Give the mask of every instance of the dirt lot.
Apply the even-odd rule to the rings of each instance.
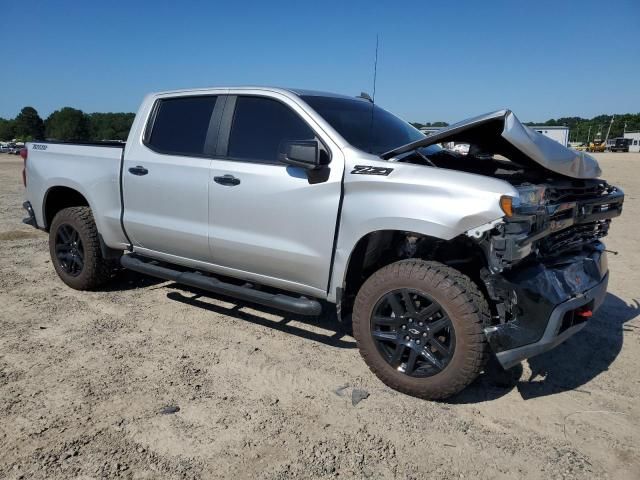
[[[353,338],[332,321],[310,321],[203,296],[168,282],[162,283],[131,273],[124,274],[106,291],[88,293],[71,290],[59,281],[50,263],[46,235],[22,224],[21,158],[0,154],[0,465],[0,478],[348,478],[640,478],[640,267],[638,232],[640,177],[640,154],[601,154],[604,177],[626,189],[625,215],[614,223],[607,247],[621,254],[609,256],[612,275],[607,301],[586,329],[553,352],[524,363],[509,386],[486,374],[462,394],[447,403],[420,401],[389,390],[370,373],[356,351]],[[354,406],[351,401],[353,388],[368,390],[370,396]],[[166,406],[179,406],[176,413],[161,413]]]

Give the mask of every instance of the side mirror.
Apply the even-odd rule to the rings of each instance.
[[[318,142],[315,140],[309,140],[307,141],[293,141],[285,143],[285,153],[280,154],[280,161],[285,164],[300,167],[311,170],[319,169],[321,165],[320,160],[320,152]]]

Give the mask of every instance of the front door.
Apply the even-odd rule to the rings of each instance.
[[[226,154],[213,159],[211,168],[209,204],[210,212],[209,242],[214,263],[235,271],[235,275],[315,295],[326,293],[329,276],[341,191],[343,163],[340,150],[334,146],[331,151],[310,125],[310,120],[303,119],[304,112],[284,99],[277,100],[266,96],[229,96],[226,104],[219,141],[225,146]],[[319,139],[326,155],[334,154],[331,163],[320,172],[312,174],[300,167],[287,166],[277,161],[286,141]],[[224,118],[228,119],[226,132]]]

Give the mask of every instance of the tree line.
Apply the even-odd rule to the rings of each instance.
[[[564,117],[556,119],[550,119],[542,123],[532,122],[526,122],[525,125],[550,126],[565,126],[569,128],[570,141],[584,143],[595,138],[605,139],[610,124],[611,128],[609,138],[623,137],[624,132],[640,131],[640,113],[634,114],[626,113],[628,114],[603,115],[599,115],[590,119],[578,117]],[[444,127],[450,125],[445,122],[430,122],[424,123],[410,122],[415,128],[430,127]]]
[[[534,123],[530,122],[526,125],[557,126],[564,126],[569,127],[570,132],[569,134],[571,142],[580,142],[585,143],[589,140],[596,138],[604,139],[610,126],[609,138],[622,137],[624,132],[636,131],[640,131],[640,113],[633,114],[628,113],[626,114],[604,115],[599,115],[589,119],[578,117],[564,117],[556,119],[550,119],[543,123]]]
[[[52,113],[44,121],[40,116],[35,108],[28,106],[23,108],[15,118],[11,119],[0,118],[0,141],[7,141],[14,140],[23,141],[40,140],[44,139],[66,141],[126,140],[135,116],[135,113],[85,113],[80,110],[69,107],[65,107]]]
[[[0,118],[0,141],[9,141],[14,139],[24,141],[48,139],[53,140],[72,141],[126,140],[135,116],[135,113],[85,113],[77,109],[66,107],[55,111],[44,120],[33,107],[27,106],[13,119]],[[585,142],[599,137],[604,138],[611,124],[610,138],[622,137],[624,131],[640,131],[640,113],[628,114],[601,115],[588,119],[577,117],[565,117],[548,120],[542,123],[527,122],[526,125],[557,126],[567,126],[570,130],[570,141]],[[447,122],[430,122],[424,123],[410,122],[415,128],[448,126]]]

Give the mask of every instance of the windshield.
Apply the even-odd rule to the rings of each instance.
[[[348,142],[355,147],[366,152],[378,155],[394,149],[400,146],[425,138],[423,134],[406,122],[368,101],[355,99],[319,96],[305,96],[301,98],[306,102],[320,115]]]

